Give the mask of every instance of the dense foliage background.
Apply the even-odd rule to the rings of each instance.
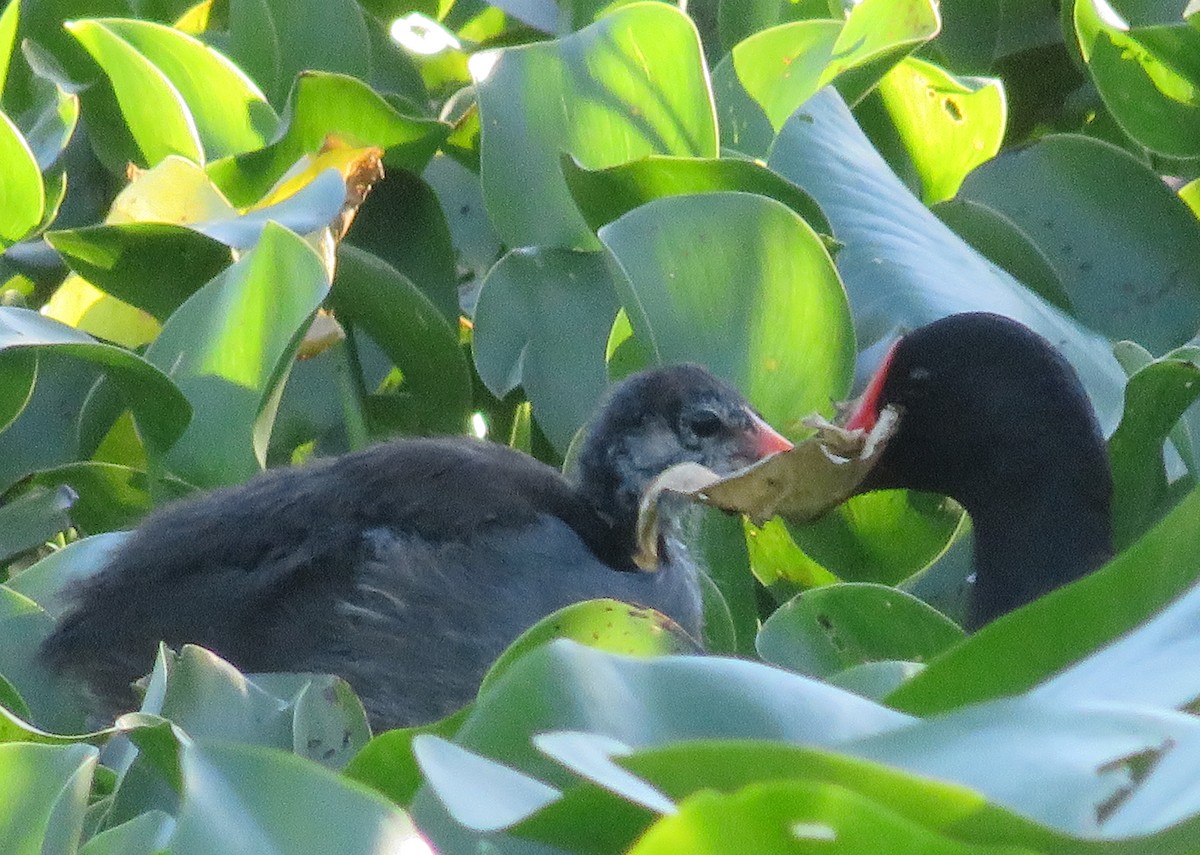
[[[1195,481],[1200,309],[1200,13],[1183,0],[756,0],[662,3],[424,0],[10,0],[0,16],[0,492],[0,704],[0,850],[9,853],[421,853],[413,824],[442,852],[1200,853],[1200,723],[1187,709],[1200,695],[1200,507]],[[334,677],[240,674],[204,650],[162,651],[142,711],[91,734],[79,703],[33,656],[62,607],[61,586],[94,570],[147,509],[193,490],[243,481],[262,468],[352,449],[391,435],[476,431],[557,463],[609,380],[646,364],[696,359],[736,382],[774,424],[798,439],[801,418],[845,397],[892,333],[967,308],[1013,315],[1056,342],[1078,370],[1111,437],[1121,555],[1105,569],[966,638],[957,625],[970,555],[969,521],[940,497],[891,493],[861,497],[813,527],[706,518],[705,543],[713,569],[704,635],[708,658],[655,615],[608,603],[584,604],[531,631],[495,666],[474,706],[430,728],[371,736],[354,693]]]

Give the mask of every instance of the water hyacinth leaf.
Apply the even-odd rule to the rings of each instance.
[[[889,705],[914,713],[929,714],[1024,691],[1134,628],[1191,587],[1200,575],[1200,529],[1193,523],[1200,511],[1200,490],[1194,490],[1144,536],[1100,570],[1027,605],[990,624],[936,660],[887,699]]]
[[[171,445],[185,429],[192,415],[189,404],[176,385],[149,361],[124,349],[96,342],[89,336],[29,310],[5,307],[0,309],[0,353],[12,349],[37,348],[40,354],[50,352],[89,363],[104,370],[124,401],[132,410],[140,432],[149,444],[161,449]]]
[[[1167,497],[1168,485],[1163,456],[1163,443],[1176,427],[1181,417],[1200,395],[1200,348],[1186,347],[1172,352],[1138,370],[1132,375],[1126,388],[1126,409],[1120,424],[1108,442],[1114,482],[1114,541],[1120,549],[1140,535],[1161,512]]]
[[[899,4],[885,0],[868,0],[854,5],[845,21],[827,20],[800,21],[760,31],[734,47],[713,71],[713,87],[718,107],[722,145],[753,156],[765,156],[772,138],[796,109],[823,87],[835,81],[849,103],[856,103],[894,63],[936,34],[940,25],[935,5],[927,0],[906,0]]]
[[[675,623],[659,612],[611,599],[598,599],[570,605],[547,616],[521,634],[490,667],[481,685],[480,692],[484,692],[497,683],[516,661],[538,647],[558,638],[569,638],[591,647],[628,656],[652,656],[701,652],[697,644]]]
[[[292,722],[293,752],[335,770],[340,770],[370,740],[370,729],[363,704],[346,681],[334,675],[296,675],[302,682],[302,688],[292,695],[293,711]],[[266,677],[260,675],[257,679],[262,686]]]
[[[230,247],[193,229],[165,223],[139,222],[113,225],[98,225],[47,233],[46,239],[63,257],[76,273],[104,292],[141,309],[163,322],[192,294],[233,261]]]
[[[976,845],[960,842],[900,815],[884,805],[837,786],[797,781],[757,783],[731,794],[700,792],[681,803],[678,813],[665,817],[652,826],[630,851],[630,855],[664,855],[684,851],[698,855],[717,855],[742,849],[770,855],[825,849],[836,843],[837,851],[865,855],[876,850],[883,839],[897,851],[915,851],[939,855],[1032,855],[1033,850]]]
[[[3,369],[0,373],[0,432],[6,428],[19,417],[31,398],[38,375],[38,362],[36,350],[18,350],[6,353],[0,365]]]
[[[656,199],[600,229],[600,237],[622,267],[617,289],[636,335],[658,364],[698,361],[742,390],[768,421],[786,432],[797,432],[800,418],[829,408],[829,402],[846,397],[852,369],[854,345],[845,293],[824,245],[808,224],[787,207],[772,199],[744,193],[721,192]]]
[[[276,224],[266,223],[257,247],[194,294],[175,312],[146,353],[147,361],[170,369],[177,386],[193,404],[196,415],[181,438],[162,458],[169,470],[190,483],[206,486],[241,482],[262,469],[277,396],[302,333],[330,287],[322,261],[302,239]],[[254,350],[247,353],[244,342],[251,329],[257,331]]]
[[[643,204],[660,197],[724,191],[741,191],[774,198],[791,208],[819,233],[828,234],[831,230],[820,208],[806,193],[756,162],[738,159],[711,159],[688,157],[651,156],[605,169],[589,170],[582,167],[572,158],[564,157],[561,162],[563,173],[576,204],[591,228],[598,229]]]
[[[370,77],[372,54],[364,12],[357,2],[347,0],[263,0],[278,38],[280,67],[278,72],[281,85],[288,86],[300,75],[314,71],[333,73],[362,80]],[[333,33],[337,34],[337,39],[329,38]]]
[[[32,105],[17,120],[42,172],[49,170],[57,161],[73,135],[80,115],[80,101],[72,85],[52,70],[44,51],[34,43],[27,40],[22,44],[22,54],[33,73],[30,79]]]
[[[1050,261],[1080,321],[1115,338],[1130,338],[1159,354],[1191,339],[1200,321],[1200,222],[1153,171],[1129,154],[1109,144],[1076,134],[1047,136],[1027,148],[1009,152],[979,167],[965,180],[959,196],[984,203],[1010,218],[1030,237]],[[1142,214],[1136,218],[1125,215],[1132,205]]]
[[[33,855],[37,853],[74,853],[81,837],[92,779],[97,764],[98,749],[87,745],[52,746],[23,743],[0,744],[0,840],[5,841],[5,850],[16,855]]]
[[[230,0],[228,16],[228,40],[225,46],[225,52],[233,62],[253,79],[272,104],[283,105],[292,77],[283,78],[279,34],[269,0]]]
[[[44,487],[35,487],[0,505],[0,563],[6,562],[18,555],[41,546],[48,540],[71,526],[70,510],[77,496],[68,488],[48,489]]]
[[[101,67],[111,82],[125,125],[140,151],[143,165],[154,166],[170,154],[180,155],[196,163],[204,163],[204,151],[193,117],[179,92],[167,77],[151,62],[127,42],[110,31],[98,20],[69,21],[64,25]]]
[[[492,268],[484,281],[475,310],[473,348],[478,375],[492,393],[501,398],[520,385],[533,406],[533,417],[557,449],[564,452],[581,425],[589,418],[606,387],[605,346],[618,305],[611,258],[604,253],[584,253],[546,248],[512,250]]]
[[[953,312],[989,310],[1019,320],[1054,343],[1078,371],[1105,429],[1113,429],[1121,413],[1124,376],[1105,338],[1057,310],[978,254],[932,215],[897,178],[870,144],[837,93],[826,89],[809,101],[786,125],[773,145],[768,165],[806,190],[818,201],[834,228],[834,237],[844,244],[836,260],[852,306],[861,348],[889,338],[898,330],[913,329]]]
[[[229,836],[229,813],[247,818],[243,828],[253,829],[255,851],[314,855],[336,851],[349,852],[422,851],[422,839],[405,813],[374,792],[296,756],[256,746],[196,742],[183,748],[184,792],[169,850],[178,855],[222,855],[247,851]],[[279,799],[280,792],[289,794],[286,800]]]
[[[53,618],[58,619],[70,605],[66,594],[70,586],[99,572],[129,535],[124,532],[98,534],[75,541],[47,556],[15,576],[8,583],[8,587],[35,602]]]
[[[1193,23],[1182,20],[1182,7],[1176,3],[1172,8],[1179,16],[1173,23],[1131,27],[1112,6],[1102,0],[1074,0],[1073,20],[1076,37],[1088,70],[1106,106],[1123,130],[1148,149],[1167,156],[1185,158],[1200,156],[1200,97],[1196,93],[1200,83],[1200,35]]]
[[[0,17],[0,92],[4,91],[7,81],[9,68],[16,41],[20,12],[20,0],[16,2],[9,2]]]
[[[162,810],[150,810],[123,823],[104,830],[88,840],[80,850],[80,855],[154,855],[165,850],[175,827],[175,818]]]
[[[152,479],[146,471],[126,465],[91,460],[77,462],[42,470],[30,478],[32,484],[48,487],[64,486],[74,491],[77,498],[71,510],[71,520],[78,529],[87,534],[95,534],[133,527],[155,504],[184,497],[193,491],[189,484],[167,477]]]
[[[1004,91],[999,80],[958,77],[925,60],[907,57],[895,66],[881,79],[877,91],[879,100],[890,119],[905,154],[918,177],[922,200],[928,205],[954,197],[965,175],[999,151],[1005,130],[1006,110]]]
[[[339,248],[336,280],[330,299],[332,307],[343,322],[362,330],[384,351],[404,376],[398,390],[410,403],[405,407],[416,433],[461,432],[471,403],[470,373],[456,333],[437,309],[412,283],[388,265],[361,249],[343,244]]]
[[[325,169],[291,195],[265,207],[255,208],[237,216],[192,223],[191,228],[236,249],[249,249],[259,242],[268,223],[311,238],[327,229],[343,209],[347,196],[347,185],[336,169]]]
[[[578,32],[555,41],[477,55],[471,60],[482,125],[481,175],[487,210],[503,241],[510,246],[537,245],[579,249],[596,249],[595,237],[574,204],[560,170],[560,154],[567,152],[586,168],[598,169],[654,154],[702,157],[717,156],[716,126],[699,41],[693,24],[681,11],[663,4],[640,4],[619,9]]]
[[[80,733],[84,731],[85,712],[75,691],[50,672],[38,656],[39,647],[55,628],[55,620],[30,599],[6,586],[0,585],[0,673],[19,694],[30,713],[30,723],[41,729],[57,733]]]
[[[41,223],[46,203],[45,193],[40,169],[36,157],[18,128],[6,115],[0,112],[0,182],[4,188],[5,204],[0,207],[0,247],[6,247],[21,240]]]
[[[152,64],[173,86],[187,108],[206,157],[213,159],[262,147],[274,132],[278,119],[257,86],[235,65],[220,53],[179,30],[149,21],[109,19],[87,21],[87,28],[103,29],[109,37],[121,40]],[[114,87],[121,85],[114,79]]]
[[[798,672],[825,678],[853,666],[878,660],[928,661],[963,639],[965,634],[950,620],[916,598],[888,586],[860,583],[823,586],[801,594],[775,611],[763,625],[757,637],[757,650],[764,660]]]
[[[424,782],[420,767],[413,752],[413,742],[420,734],[431,734],[448,740],[452,738],[473,707],[468,705],[444,719],[421,726],[391,730],[376,736],[351,758],[344,773],[350,779],[367,785],[385,795],[398,805],[407,806]]]
[[[318,153],[329,136],[353,140],[355,144],[383,148],[385,165],[421,171],[451,129],[442,122],[403,115],[360,80],[336,74],[306,71],[296,80],[283,119],[284,132],[276,141],[262,149],[219,160],[208,166],[208,174],[234,204],[241,206],[253,205],[304,155]]]

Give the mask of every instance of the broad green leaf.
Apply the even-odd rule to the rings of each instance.
[[[937,33],[939,22],[935,5],[927,0],[867,0],[854,5],[845,21],[809,20],[785,24],[758,32],[739,44],[713,70],[713,85],[719,112],[722,144],[752,156],[765,156],[772,139],[796,109],[822,88],[835,81],[849,102],[855,103],[876,84],[882,75],[896,62]]]
[[[175,818],[161,810],[150,810],[128,821],[103,831],[87,841],[80,851],[80,855],[155,855],[165,850],[175,827]]]
[[[1048,258],[1026,233],[1005,215],[980,202],[956,197],[934,205],[931,209],[938,218],[986,258],[1005,270],[1015,279],[1058,308],[1071,313],[1071,302]]]
[[[20,0],[10,0],[0,17],[0,93],[4,92],[7,83],[9,67],[15,46],[20,12]]]
[[[849,855],[874,855],[883,840],[891,851],[918,851],[932,855],[1018,855],[1032,850],[966,844],[933,831],[847,789],[831,785],[802,782],[771,782],[749,786],[732,794],[699,793],[682,802],[678,813],[659,820],[630,851],[630,855],[666,855],[683,851],[697,855],[720,855],[734,851],[751,851],[768,855],[824,850],[836,841],[837,852]]]
[[[831,684],[855,693],[863,697],[881,702],[901,685],[924,668],[924,663],[897,660],[881,660],[865,662],[851,667],[830,676],[828,680]]]
[[[31,398],[38,377],[38,361],[36,351],[26,351],[8,354],[3,361],[3,370],[0,374],[0,433],[19,417]]]
[[[825,248],[811,228],[791,210],[775,200],[750,194],[722,192],[656,199],[600,229],[600,237],[625,273],[617,288],[638,339],[649,348],[656,363],[699,361],[740,388],[770,422],[795,435],[799,418],[828,407],[848,391],[853,355],[853,340],[844,291]]]
[[[953,197],[967,174],[978,165],[995,156],[999,150],[1005,131],[1006,109],[1003,85],[996,79],[957,77],[925,60],[907,57],[891,69],[881,80],[877,92],[905,154],[912,164],[919,182],[922,200],[928,205]]]
[[[374,792],[298,757],[259,747],[199,742],[187,746],[183,751],[184,793],[169,851],[178,855],[228,855],[251,852],[325,855],[331,851],[352,853],[420,851],[421,838],[405,813]],[[230,816],[237,817],[238,827],[250,836],[241,839],[230,835]]]
[[[87,534],[94,534],[132,527],[157,503],[184,497],[192,492],[192,488],[184,482],[168,478],[151,479],[147,472],[129,466],[93,460],[88,460],[42,470],[32,477],[31,483],[47,487],[65,486],[78,495],[69,513],[73,524]]]
[[[437,121],[403,115],[361,81],[337,74],[306,72],[297,79],[284,114],[282,136],[265,148],[213,162],[207,170],[211,178],[236,205],[248,206],[260,199],[290,167],[304,155],[318,153],[329,134],[343,138],[359,146],[376,146],[385,150],[385,165],[420,171],[446,136],[450,127]]]
[[[476,55],[471,62],[482,123],[481,175],[488,212],[504,242],[510,246],[538,245],[582,249],[596,249],[595,238],[575,206],[560,170],[560,156],[565,151],[588,169],[603,168],[654,154],[715,158],[717,151],[715,118],[697,34],[690,20],[678,10],[655,2],[619,8],[585,29],[559,40]]]
[[[1126,387],[1126,407],[1121,422],[1109,442],[1114,484],[1114,541],[1120,549],[1141,534],[1164,510],[1168,487],[1163,457],[1163,444],[1184,413],[1200,396],[1200,348],[1186,347],[1170,353],[1135,372]]]
[[[802,187],[818,201],[834,228],[834,237],[843,244],[836,263],[847,290],[862,348],[892,336],[893,331],[914,328],[954,312],[986,310],[1016,318],[1055,343],[1078,371],[1105,428],[1111,430],[1120,416],[1124,377],[1106,339],[1058,311],[983,258],[934,217],[895,176],[870,144],[837,94],[827,90],[810,100],[786,126],[774,143],[768,165]]]
[[[6,562],[18,555],[41,546],[48,540],[71,526],[70,510],[76,497],[71,489],[63,487],[54,490],[41,487],[35,487],[15,498],[11,498],[0,506],[0,563]]]
[[[578,429],[588,420],[606,387],[605,346],[618,306],[615,278],[620,276],[607,253],[584,253],[547,248],[514,249],[492,268],[483,284],[474,313],[473,353],[479,377],[493,394],[501,399],[519,385],[532,404],[534,419],[558,450],[564,452]]]
[[[265,0],[279,43],[279,79],[284,87],[291,85],[297,76],[314,71],[336,73],[363,80],[369,77],[371,66],[371,52],[364,12],[354,0]]]
[[[874,492],[853,497],[814,522],[787,527],[792,539],[812,559],[843,581],[896,584],[924,569],[938,558],[962,523],[964,514],[956,504],[939,496],[898,490]],[[793,580],[803,582],[803,577]]]
[[[70,586],[99,572],[111,558],[117,549],[127,538],[127,534],[122,532],[96,535],[75,541],[49,555],[13,577],[8,583],[8,587],[34,601],[56,620],[67,610],[70,601],[67,595]]]
[[[125,403],[133,412],[139,430],[149,445],[160,449],[168,447],[183,433],[191,417],[189,404],[176,385],[149,361],[118,347],[98,343],[91,337],[28,310],[6,307],[0,309],[0,352],[37,347],[39,353],[53,353],[89,363],[103,369]]]
[[[444,719],[422,726],[392,730],[378,735],[352,757],[343,774],[350,779],[370,786],[401,806],[407,806],[423,783],[423,777],[412,749],[413,740],[420,734],[429,734],[451,739],[473,707],[469,705]]]
[[[162,458],[169,469],[190,483],[206,486],[241,482],[262,469],[279,386],[285,378],[301,334],[328,291],[329,282],[320,259],[299,237],[281,227],[268,222],[256,247],[188,299],[173,315],[146,353],[146,360],[167,370],[193,406],[196,415],[181,438]]]
[[[370,740],[370,730],[363,704],[346,681],[336,675],[290,674],[258,674],[251,677],[260,687],[264,687],[292,705],[292,750],[296,755],[310,759],[330,769],[339,770]],[[291,678],[298,690],[288,691],[280,684],[280,678]]]
[[[63,257],[75,272],[99,289],[123,301],[146,311],[162,322],[192,294],[233,261],[229,246],[190,228],[166,223],[139,222],[114,225],[98,225],[47,233],[46,239]]]
[[[774,612],[759,631],[756,647],[764,660],[804,674],[826,678],[849,667],[878,660],[928,661],[963,639],[964,634],[953,622],[912,596],[886,586],[859,583],[825,586],[803,593]]]
[[[22,54],[33,72],[30,80],[32,105],[16,119],[41,170],[49,170],[59,159],[74,133],[80,114],[79,98],[70,82],[66,80],[53,68],[44,51],[34,43],[27,40],[22,45]]]
[[[562,159],[563,173],[576,204],[590,227],[598,229],[643,204],[660,197],[724,191],[740,191],[774,198],[791,208],[819,233],[828,235],[830,227],[819,207],[806,193],[756,162],[738,159],[715,159],[651,156],[606,169],[590,170],[582,168],[571,158]]]
[[[0,247],[6,247],[21,240],[41,223],[46,203],[45,192],[37,159],[20,131],[4,113],[0,112],[0,185],[3,189],[4,204],[0,206]]]
[[[221,54],[192,37],[175,29],[148,21],[99,19],[86,22],[86,29],[106,31],[107,37],[88,36],[93,41],[119,39],[151,63],[169,82],[183,102],[192,120],[205,157],[213,159],[262,147],[274,132],[278,119],[255,84],[235,65]],[[114,86],[120,94],[121,83],[113,79]]]
[[[1124,131],[1148,149],[1170,157],[1193,158],[1200,155],[1200,35],[1193,23],[1183,21],[1180,4],[1174,4],[1179,18],[1172,24],[1131,27],[1106,0],[1073,0],[1073,17],[1075,34],[1087,68],[1106,106]]]
[[[229,36],[225,51],[230,58],[257,83],[273,104],[280,104],[285,98],[293,76],[290,72],[285,79],[283,71],[278,29],[269,0],[229,0],[228,29]]]
[[[1200,723],[1191,715],[1148,707],[1089,702],[1085,699],[1049,699],[1033,694],[972,706],[907,727],[839,745],[839,750],[926,776],[963,784],[985,795],[989,800],[1061,832],[1086,838],[1106,835],[1105,822],[1112,810],[1137,789],[1139,767],[1152,762],[1183,740],[1200,738]],[[1146,824],[1138,833],[1153,833],[1164,829]]]
[[[97,764],[97,748],[85,745],[55,746],[11,743],[0,745],[0,837],[6,853],[13,855],[71,855],[79,845],[92,777]]]
[[[405,411],[415,433],[461,433],[471,402],[471,383],[468,365],[458,342],[457,331],[452,329],[438,310],[402,275],[365,251],[343,244],[340,248],[336,281],[330,297],[331,304],[342,322],[361,329],[385,352],[403,376],[397,390],[405,399]]]
[[[936,660],[887,699],[896,708],[922,714],[930,714],[1025,690],[1139,625],[1193,585],[1200,574],[1200,529],[1194,522],[1200,512],[1200,490],[1191,493],[1154,528],[1101,570],[1058,590],[994,622]]]
[[[758,585],[750,571],[751,565],[744,520],[741,516],[728,515],[711,508],[704,508],[699,527],[698,549],[701,557],[701,583],[705,588],[703,625],[704,647],[709,653],[753,655],[753,640],[758,628]],[[706,590],[711,584],[713,591]]]
[[[672,621],[656,611],[635,606],[614,599],[600,599],[570,605],[547,616],[521,634],[490,667],[481,684],[480,692],[487,692],[523,655],[555,639],[568,638],[585,645],[609,652],[632,656],[650,657],[677,653],[700,653],[697,644]]]
[[[178,154],[197,163],[204,163],[204,151],[194,120],[181,94],[165,74],[127,42],[108,29],[98,20],[69,21],[65,26],[102,68],[110,80],[125,124],[140,150],[145,165],[154,166],[170,154]]]
[[[472,317],[479,289],[487,273],[504,253],[499,237],[484,208],[480,178],[449,156],[439,155],[432,160],[422,176],[434,190],[442,207],[453,243],[459,280],[458,304],[463,314]]]
[[[1050,260],[1079,320],[1115,338],[1130,338],[1157,353],[1184,343],[1196,333],[1200,316],[1200,223],[1152,170],[1114,146],[1081,135],[1046,136],[1033,145],[982,165],[965,180],[960,196],[986,204],[1014,220]],[[1126,215],[1131,208],[1140,212],[1138,218]]]
[[[60,733],[82,733],[85,714],[73,688],[66,685],[48,670],[38,656],[39,647],[55,628],[54,620],[33,601],[6,586],[0,586],[0,674],[20,695],[32,716],[31,723],[44,730]]]

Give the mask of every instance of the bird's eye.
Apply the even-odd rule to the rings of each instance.
[[[710,410],[700,410],[688,414],[685,418],[685,424],[692,434],[700,438],[707,438],[715,435],[723,428],[724,423],[718,414]]]

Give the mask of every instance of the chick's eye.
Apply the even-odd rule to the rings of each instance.
[[[691,433],[700,438],[707,438],[715,435],[723,428],[723,422],[717,413],[707,410],[703,410],[688,414],[685,418],[685,423]]]

